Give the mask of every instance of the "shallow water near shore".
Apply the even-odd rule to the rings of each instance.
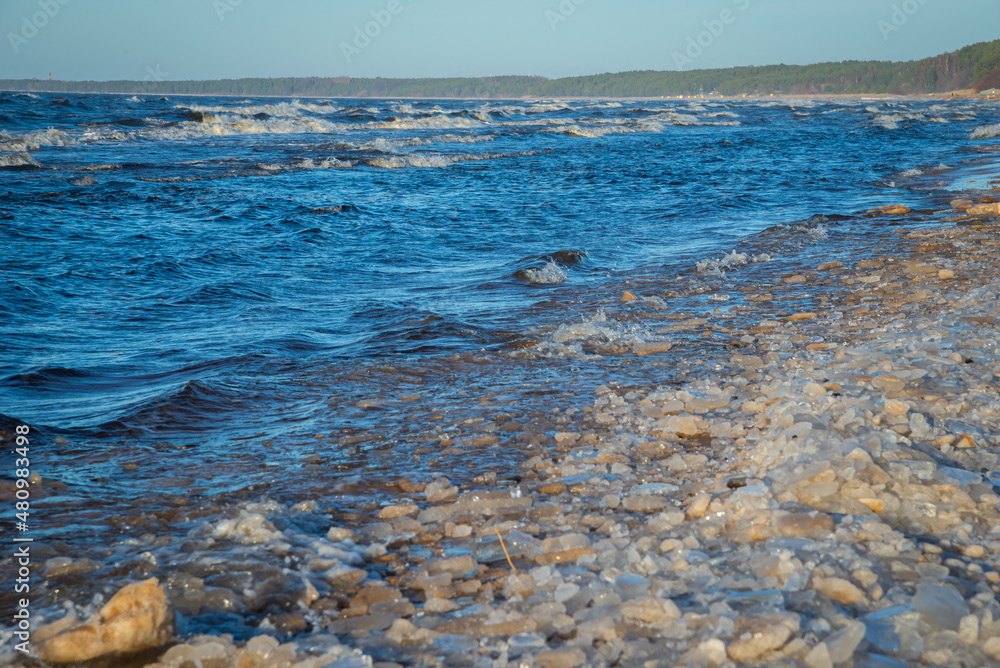
[[[760,297],[764,286],[824,262],[851,261],[880,251],[901,230],[940,223],[930,212],[995,178],[997,105],[963,102],[819,102],[741,103],[700,100],[652,102],[356,102],[2,95],[0,213],[8,248],[0,386],[0,428],[27,423],[33,432],[32,467],[44,480],[34,500],[32,536],[48,545],[48,559],[71,558],[77,567],[54,563],[36,599],[50,617],[65,602],[96,606],[121,578],[169,577],[169,561],[195,549],[244,564],[252,582],[279,581],[283,554],[224,542],[246,530],[222,524],[250,515],[265,517],[289,540],[323,536],[331,524],[364,525],[384,506],[415,498],[394,482],[446,476],[455,485],[518,497],[523,461],[546,451],[612,378],[620,395],[673,387],[718,369],[741,345],[741,334],[760,322],[823,309],[824,287],[785,293],[778,302]],[[285,604],[263,592],[255,609],[231,602],[187,611],[184,630],[251,636]],[[906,203],[913,215],[870,217],[865,210]],[[725,325],[703,328],[706,313]],[[625,290],[640,298],[621,303]]]

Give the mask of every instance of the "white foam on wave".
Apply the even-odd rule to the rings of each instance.
[[[136,95],[133,96],[125,99],[127,100],[125,101],[138,103],[144,101],[144,99]]]
[[[705,274],[718,277],[725,277],[724,269],[730,269],[740,267],[752,263],[772,262],[772,257],[768,254],[751,255],[734,250],[720,258],[709,258],[701,260],[696,263],[696,271],[701,274]]]
[[[788,228],[792,231],[804,234],[816,240],[824,240],[828,238],[829,234],[828,229],[821,225],[810,225],[801,224],[797,225],[793,225]]]
[[[389,121],[376,121],[366,124],[362,127],[373,129],[408,130],[435,129],[464,129],[481,127],[483,122],[465,117],[442,114],[420,118],[399,118]]]
[[[529,268],[520,273],[527,282],[538,284],[559,284],[567,281],[567,273],[556,263],[551,261],[542,268]]]
[[[914,168],[915,169],[911,169],[905,170],[899,173],[899,176],[906,178],[918,176],[924,174],[923,170]]]
[[[483,135],[458,135],[450,134],[439,135],[423,138],[412,139],[413,145],[426,145],[438,143],[452,143],[473,144],[494,141],[496,136],[491,134]]]
[[[928,121],[927,117],[922,113],[901,108],[897,108],[890,111],[880,110],[869,106],[866,110],[873,113],[872,124],[888,130],[893,130],[897,129],[901,123],[908,120],[915,121]]]
[[[39,150],[42,146],[53,147],[61,147],[70,146],[76,143],[71,136],[64,131],[50,128],[46,130],[32,132],[22,135],[12,135],[0,130],[0,152],[19,153]]]
[[[217,114],[210,112],[201,112],[205,115],[201,121],[190,121],[174,126],[141,130],[136,136],[153,139],[167,139],[182,140],[210,136],[250,135],[255,134],[297,134],[308,133],[331,134],[342,130],[344,126],[324,120],[307,116],[258,119],[248,116],[229,114]],[[106,139],[110,137],[100,137]]]
[[[600,359],[603,350],[610,354],[623,354],[640,349],[645,346],[669,344],[669,339],[652,333],[643,326],[615,321],[609,321],[604,312],[600,310],[595,316],[579,322],[561,325],[544,337],[543,341],[531,348],[512,352],[511,357],[532,359],[543,358]],[[589,353],[584,350],[585,346],[596,352]]]
[[[4,155],[0,155],[0,168],[6,167],[29,166],[41,167],[43,165],[30,155],[22,152]]]
[[[439,168],[446,167],[457,161],[457,157],[453,156],[435,155],[396,155],[390,156],[365,159],[363,163],[369,166],[384,169],[401,169],[409,167],[428,168]]]
[[[873,124],[888,130],[893,130],[898,129],[900,123],[903,119],[901,116],[893,114],[894,115],[881,114],[876,116],[872,120]]]
[[[969,138],[974,140],[979,139],[983,139],[996,138],[1000,137],[1000,123],[994,125],[982,126],[974,129],[970,134]]]
[[[303,169],[345,169],[350,168],[355,164],[350,161],[343,160],[333,157],[316,162],[310,158],[306,158],[300,161],[291,164],[292,168]]]
[[[340,111],[342,107],[309,103],[303,103],[297,100],[290,102],[284,102],[262,105],[244,104],[240,106],[204,105],[175,105],[175,109],[186,109],[193,112],[223,114],[239,114],[251,116],[259,114],[266,114],[273,117],[295,118],[303,116],[303,112],[318,114],[328,114]]]

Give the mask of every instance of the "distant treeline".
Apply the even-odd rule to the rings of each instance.
[[[0,89],[46,92],[87,92],[140,94],[272,96],[294,97],[457,98],[652,97],[717,93],[725,95],[814,94],[925,94],[972,88],[979,91],[1000,86],[1000,40],[969,45],[961,50],[917,61],[899,62],[875,61],[849,61],[802,66],[778,65],[690,71],[638,71],[556,79],[522,76],[467,78],[387,79],[317,78],[254,78],[200,81],[114,81],[0,80]]]

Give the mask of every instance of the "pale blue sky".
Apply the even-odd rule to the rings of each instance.
[[[994,0],[609,0],[225,0],[0,0],[0,78],[45,78],[50,71],[56,79],[203,79],[287,76],[420,77],[531,74],[555,77],[643,69],[669,70],[782,63],[795,64],[852,59],[904,60],[924,57],[1000,37],[1000,2]],[[365,28],[376,37],[354,39]],[[385,26],[369,23],[380,16]]]

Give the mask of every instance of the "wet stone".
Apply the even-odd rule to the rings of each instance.
[[[914,607],[928,623],[939,629],[958,630],[961,620],[969,611],[968,606],[960,593],[952,585],[922,582],[917,585],[917,590],[913,600]]]
[[[573,647],[566,647],[562,648],[549,650],[541,652],[535,656],[535,663],[540,668],[576,668],[583,665],[587,660],[586,654],[582,649]]]
[[[751,662],[770,652],[780,648],[799,630],[800,624],[798,615],[787,613],[775,613],[753,617],[743,617],[738,619],[732,641],[727,645],[727,652],[730,658],[739,662]]]

